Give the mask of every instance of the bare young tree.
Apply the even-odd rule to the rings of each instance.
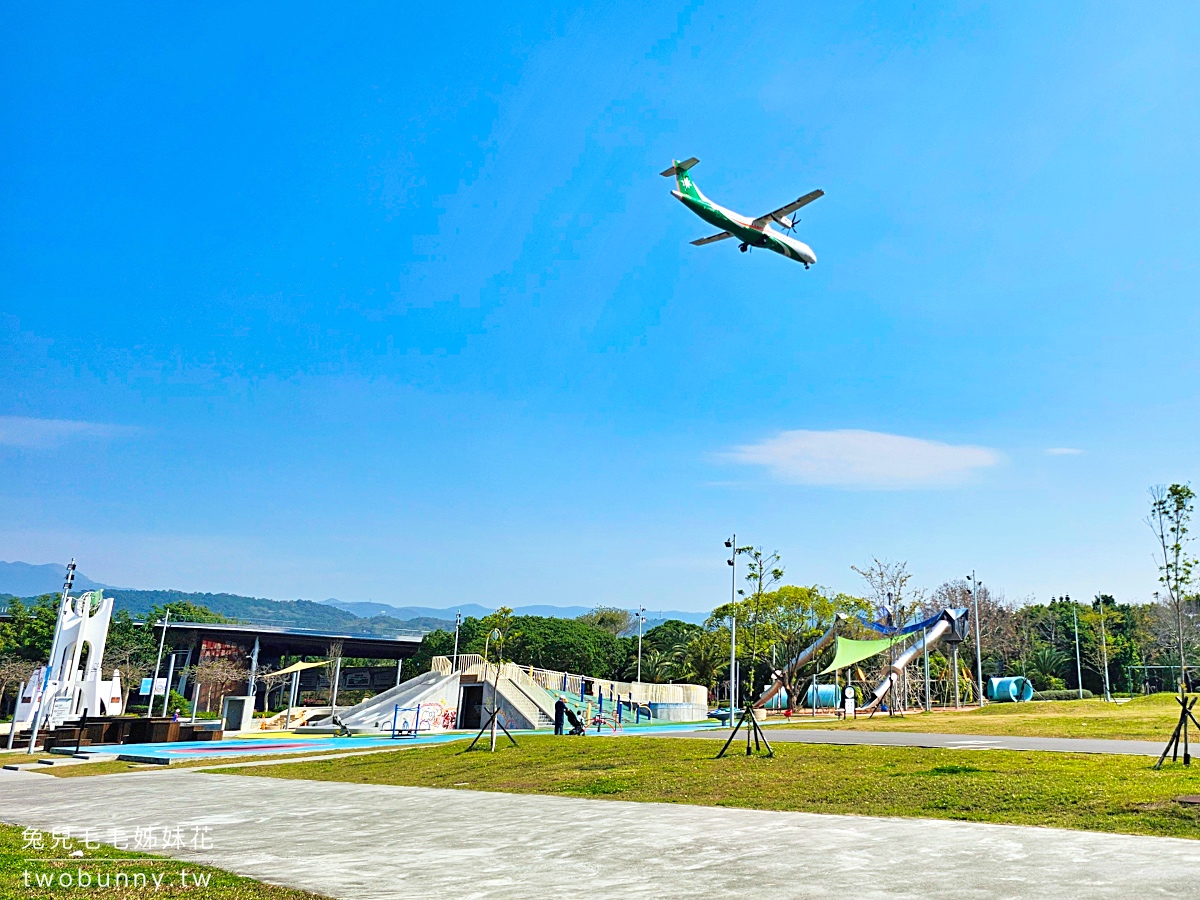
[[[979,628],[980,639],[994,664],[982,668],[1002,672],[1012,660],[1020,658],[1027,636],[1021,635],[1013,606],[1005,598],[1002,591],[992,591],[987,584],[980,583],[977,588]],[[930,615],[943,609],[967,608],[974,617],[974,607],[971,587],[965,579],[956,579],[942,583],[933,593],[923,612]],[[970,629],[967,638],[963,643],[969,654],[968,661],[976,654],[974,629]]]
[[[872,563],[864,569],[851,565],[852,570],[864,578],[870,589],[870,599],[878,612],[884,613],[886,618],[890,618],[896,627],[903,627],[905,614],[921,608],[925,601],[924,591],[908,587],[913,575],[907,570],[907,561],[895,562],[873,558]]]
[[[144,649],[135,645],[125,645],[112,650],[106,650],[104,664],[120,672],[122,684],[125,692],[122,709],[127,709],[134,692],[139,690],[142,680],[150,674],[152,669],[152,660],[148,663]]]
[[[1169,486],[1157,485],[1150,488],[1151,508],[1146,520],[1154,535],[1158,546],[1155,554],[1160,573],[1159,580],[1165,589],[1166,595],[1163,599],[1172,616],[1182,679],[1186,683],[1186,671],[1184,629],[1183,623],[1189,598],[1188,593],[1196,563],[1196,559],[1188,554],[1188,525],[1192,512],[1195,495],[1189,485],[1176,483]]]
[[[785,573],[781,561],[781,556],[777,550],[767,555],[760,546],[743,551],[751,558],[745,578],[749,586],[753,623],[751,642],[752,665],[758,661],[759,651],[758,636],[762,599],[783,577]],[[746,591],[739,589],[739,594],[746,597]]]
[[[329,701],[331,708],[336,711],[336,702],[339,686],[341,662],[344,650],[344,642],[340,640],[333,640],[329,645],[326,667],[330,684]]]
[[[7,656],[0,659],[0,708],[2,708],[4,699],[9,685],[15,685],[28,680],[35,665],[31,661],[18,657]]]
[[[246,680],[249,674],[248,669],[243,663],[228,657],[207,657],[200,660],[192,670],[193,678],[198,690],[202,687],[207,689],[205,712],[209,709],[209,700],[214,692],[217,694],[217,702],[218,708],[230,688]]]

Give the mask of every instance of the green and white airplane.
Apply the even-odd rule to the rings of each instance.
[[[692,241],[693,245],[699,246],[733,237],[741,239],[740,250],[745,253],[751,246],[765,248],[803,263],[806,269],[817,260],[811,247],[791,237],[790,233],[797,221],[793,215],[799,209],[824,195],[822,190],[815,190],[776,210],[756,218],[747,217],[715,204],[702,194],[691,179],[689,170],[700,162],[696,157],[681,162],[673,161],[672,167],[660,174],[665,177],[676,176],[678,189],[671,193],[702,219],[723,230],[716,234]],[[770,228],[772,221],[782,226],[789,234]]]

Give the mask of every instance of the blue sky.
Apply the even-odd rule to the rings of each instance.
[[[1200,14],[1193,5],[1089,5],[607,4],[556,12],[515,5],[298,7],[293,4],[166,9],[8,6],[0,33],[4,141],[0,150],[0,559],[78,560],[90,577],[120,585],[435,605],[557,603],[709,609],[728,595],[722,541],[729,534],[783,553],[790,580],[859,590],[851,564],[904,559],[926,588],[971,570],[1013,599],[1063,593],[1147,599],[1156,586],[1150,534],[1142,522],[1149,484],[1196,478],[1200,368],[1196,355]],[[712,230],[675,202],[659,170],[696,154],[696,183],[718,203],[759,215],[819,186],[828,195],[802,212],[798,233],[820,259],[810,271],[775,255],[687,243]]]

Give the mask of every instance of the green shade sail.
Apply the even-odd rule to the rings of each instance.
[[[903,643],[906,636],[902,636],[873,640],[857,640],[849,639],[838,636],[835,640],[835,653],[833,661],[819,674],[823,675],[849,666],[869,658],[885,651],[895,644]]]

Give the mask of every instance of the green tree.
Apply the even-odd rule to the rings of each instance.
[[[718,630],[712,631],[701,631],[690,639],[686,644],[678,670],[679,681],[702,685],[708,689],[710,693],[715,692],[722,675],[727,671],[729,659],[728,650],[729,635],[727,630]]]
[[[502,659],[504,647],[508,645],[512,639],[519,637],[519,634],[514,632],[514,622],[513,609],[503,606],[481,620],[484,636],[484,646],[477,651],[482,654],[484,650],[488,650],[488,656],[492,655],[492,646],[496,643],[496,659]],[[494,641],[489,636],[494,632],[499,632],[498,638]]]
[[[636,616],[629,611],[612,607],[598,607],[576,618],[577,620],[609,632],[615,636],[623,636],[636,633],[637,627]]]
[[[108,675],[113,668],[120,672],[125,693],[125,707],[127,707],[133,694],[139,687],[142,679],[152,674],[157,656],[157,644],[154,629],[132,618],[127,610],[119,610],[112,617],[105,648],[103,667]]]
[[[505,659],[524,665],[603,678],[619,679],[631,642],[580,620],[530,616],[512,616],[510,609],[506,614],[489,616],[482,619],[467,617],[460,626],[459,653],[482,654],[490,630],[499,627],[506,636],[503,651]],[[451,656],[453,648],[453,632],[438,630],[425,635],[410,665],[413,673],[428,671],[434,656]],[[495,656],[489,648],[489,654],[495,661]]]
[[[677,620],[667,620],[644,632],[643,638],[643,649],[649,648],[663,650],[674,648],[681,644],[685,645],[698,635],[704,633],[705,629],[698,625]]]
[[[57,622],[60,597],[54,594],[47,594],[25,601],[13,597],[8,603],[9,621],[0,623],[0,653],[39,663],[47,662]]]
[[[643,650],[641,662],[641,678],[643,682],[662,683],[676,679],[685,653],[686,645],[679,645],[664,649],[652,648]],[[630,659],[623,673],[625,678],[632,681],[636,677],[637,667],[636,652]]]
[[[782,580],[785,572],[778,550],[766,555],[760,546],[750,550],[748,554],[750,558],[745,578],[748,583],[752,625],[750,638],[751,672],[751,689],[756,682],[753,669],[762,658],[760,642],[760,622],[762,601],[769,591]],[[747,592],[739,592],[745,596]]]
[[[1026,676],[1040,690],[1056,690],[1064,687],[1064,681],[1061,677],[1068,664],[1068,657],[1061,651],[1049,646],[1043,646],[1032,652],[1027,659],[1026,668]]]
[[[1188,525],[1192,514],[1195,495],[1189,485],[1175,483],[1168,486],[1157,485],[1150,489],[1151,509],[1146,520],[1156,539],[1160,582],[1166,591],[1165,602],[1173,618],[1180,668],[1186,683],[1186,665],[1184,645],[1184,619],[1189,598],[1188,591],[1191,584],[1196,562],[1187,549],[1190,542]]]
[[[831,626],[838,615],[846,617],[856,613],[865,614],[870,610],[866,600],[843,594],[832,596],[816,585],[804,586],[785,585],[763,597],[757,612],[763,631],[764,640],[774,645],[776,661],[774,671],[768,673],[766,680],[778,677],[786,690],[788,707],[794,708],[802,673],[790,669],[789,663]]]

